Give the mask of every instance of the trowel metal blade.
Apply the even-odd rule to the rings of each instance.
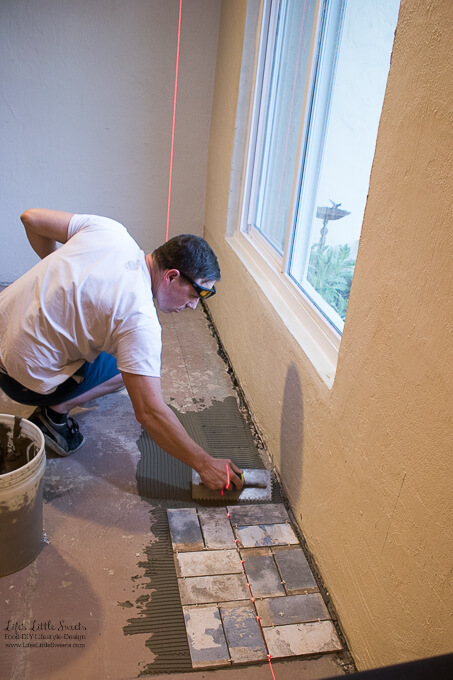
[[[247,469],[243,471],[245,485],[241,490],[237,490],[232,484],[230,489],[221,491],[208,489],[201,481],[199,474],[193,470],[192,473],[192,500],[212,500],[218,502],[230,502],[234,501],[247,502],[259,502],[271,500],[271,480],[270,471],[258,469]]]

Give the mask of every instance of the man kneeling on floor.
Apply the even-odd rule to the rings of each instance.
[[[208,298],[216,293],[215,284],[220,277],[218,261],[210,246],[200,237],[189,235],[176,236],[150,254],[145,254],[121,224],[109,218],[33,208],[20,215],[29,241],[42,260],[0,294],[0,387],[12,400],[37,407],[28,419],[42,429],[48,449],[62,456],[71,455],[83,445],[84,439],[75,420],[67,414],[73,408],[125,386],[131,399],[137,419],[160,447],[196,470],[205,485],[214,490],[226,487],[229,472],[233,484],[241,488],[241,479],[234,474],[241,471],[229,460],[212,458],[189,437],[175,415],[163,400],[160,387],[161,330],[154,302],[163,313],[179,312],[188,307],[195,310],[200,298]]]

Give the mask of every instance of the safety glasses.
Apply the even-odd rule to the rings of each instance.
[[[216,294],[216,290],[215,286],[208,288],[200,285],[181,272],[180,273],[193,287],[201,299],[205,299],[209,298]]]

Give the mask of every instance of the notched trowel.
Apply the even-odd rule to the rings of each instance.
[[[259,469],[243,469],[243,480],[244,484],[241,490],[238,490],[232,483],[229,489],[224,489],[223,493],[218,490],[211,490],[202,483],[200,476],[196,471],[192,470],[192,500],[210,500],[218,502],[232,502],[236,501],[245,502],[258,502],[271,501],[271,480],[270,471]]]

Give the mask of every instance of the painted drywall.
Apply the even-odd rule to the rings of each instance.
[[[124,222],[145,250],[151,250],[165,240],[179,4],[178,0],[35,0],[2,0],[0,7],[0,139],[0,231],[2,242],[0,253],[0,282],[11,282],[36,261],[19,222],[20,213],[31,206],[107,215]],[[183,232],[202,233],[205,196],[207,152],[220,6],[220,0],[183,0],[170,229],[170,236]]]
[[[247,4],[241,0],[222,1],[209,155],[205,234],[218,252],[223,275],[218,294],[209,307],[259,427],[279,471],[295,515],[303,531],[333,601],[359,670],[450,652],[453,638],[452,542],[452,386],[453,382],[452,329],[452,201],[453,5],[450,1],[402,2],[378,138],[356,268],[334,384],[329,390],[225,239],[229,210],[231,167],[239,168],[237,149],[233,150]],[[241,75],[250,79],[248,68]]]

